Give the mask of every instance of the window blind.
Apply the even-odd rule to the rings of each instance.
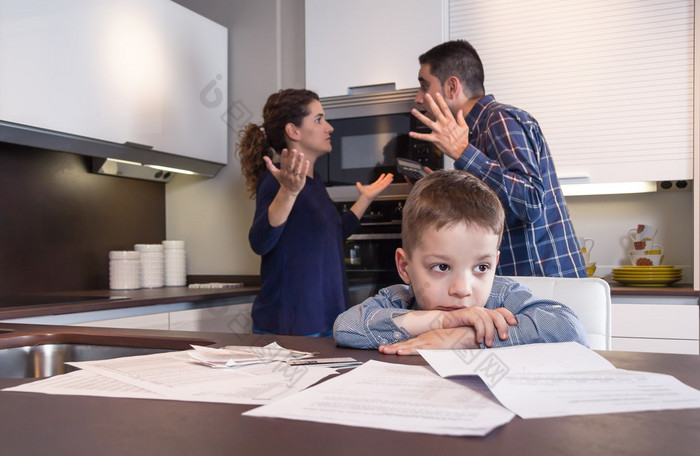
[[[486,93],[494,95],[498,101],[516,106],[531,113],[541,125],[551,149],[560,177],[579,177],[589,175],[591,182],[611,182],[630,179],[620,175],[620,170],[626,170],[640,180],[692,179],[693,137],[693,86],[694,0],[556,0],[511,1],[507,0],[450,0],[449,7],[449,39],[466,39],[477,49],[484,64]]]

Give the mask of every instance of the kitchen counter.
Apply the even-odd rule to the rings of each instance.
[[[255,296],[260,290],[258,284],[240,287],[211,289],[180,287],[170,287],[130,290],[96,290],[42,294],[56,297],[58,301],[69,300],[71,296],[90,297],[95,297],[95,300],[54,304],[46,304],[0,307],[0,320],[5,320],[41,316],[120,309],[184,302],[201,302],[249,296]]]
[[[693,289],[692,285],[688,284],[678,285],[674,285],[663,287],[640,287],[626,286],[614,281],[609,282],[612,296],[667,296],[681,296],[700,297],[700,291]]]
[[[269,455],[274,454],[337,455],[379,454],[422,455],[437,452],[448,454],[518,454],[528,455],[559,454],[575,455],[608,454],[628,455],[653,454],[695,455],[700,444],[700,409],[627,413],[526,420],[516,418],[484,437],[454,437],[373,429],[281,419],[246,417],[240,414],[255,406],[158,400],[53,395],[0,391],[0,443],[3,454],[51,455],[55,454],[146,455]],[[288,348],[307,351],[318,351],[321,357],[351,356],[361,361],[372,359],[405,364],[424,365],[423,359],[417,356],[403,357],[383,355],[374,350],[357,350],[336,347],[332,339],[282,336],[163,331],[52,327],[1,324],[1,329],[34,332],[64,332],[121,336],[191,338],[214,341],[218,344],[264,345],[274,340]],[[697,356],[622,352],[600,352],[618,368],[670,374],[694,388],[700,388],[700,364]],[[0,378],[0,389],[32,380]]]

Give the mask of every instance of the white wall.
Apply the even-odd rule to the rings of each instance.
[[[229,164],[212,179],[179,175],[166,185],[166,225],[168,239],[185,239],[188,258],[188,274],[259,274],[259,257],[251,251],[247,237],[254,210],[254,203],[247,197],[245,185],[235,152],[238,139],[237,131],[249,122],[260,123],[263,106],[268,96],[281,88],[304,86],[304,0],[176,0],[182,5],[227,27],[229,31],[229,102],[227,107],[222,107],[222,114],[229,109]]]

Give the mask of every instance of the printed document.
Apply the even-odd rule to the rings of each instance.
[[[515,415],[498,404],[480,380],[463,384],[444,379],[436,375],[426,366],[412,366],[381,362],[371,360],[349,372],[298,393],[243,413],[249,416],[283,418],[411,432],[463,436],[484,436],[493,429],[510,421]]]
[[[460,376],[479,376],[503,405],[523,418],[532,418],[690,408],[700,408],[700,392],[667,375],[617,369],[600,355],[576,342],[525,345],[482,350],[418,350],[436,372],[443,377],[456,378]]]
[[[16,386],[5,390],[59,394],[66,394],[161,399],[242,404],[263,404],[301,390],[336,372],[332,369],[319,367],[291,366],[281,361],[237,367],[233,369],[214,369],[194,362],[187,351],[180,351],[104,360],[68,363],[82,370]]]

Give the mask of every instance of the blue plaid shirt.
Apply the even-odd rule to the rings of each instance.
[[[557,178],[553,161],[547,144],[536,120],[525,111],[496,102],[491,94],[480,100],[465,118],[470,130],[470,144],[455,163],[455,168],[469,171],[483,180],[497,193],[505,210],[506,220],[497,275],[513,276],[586,277],[585,265]]]

